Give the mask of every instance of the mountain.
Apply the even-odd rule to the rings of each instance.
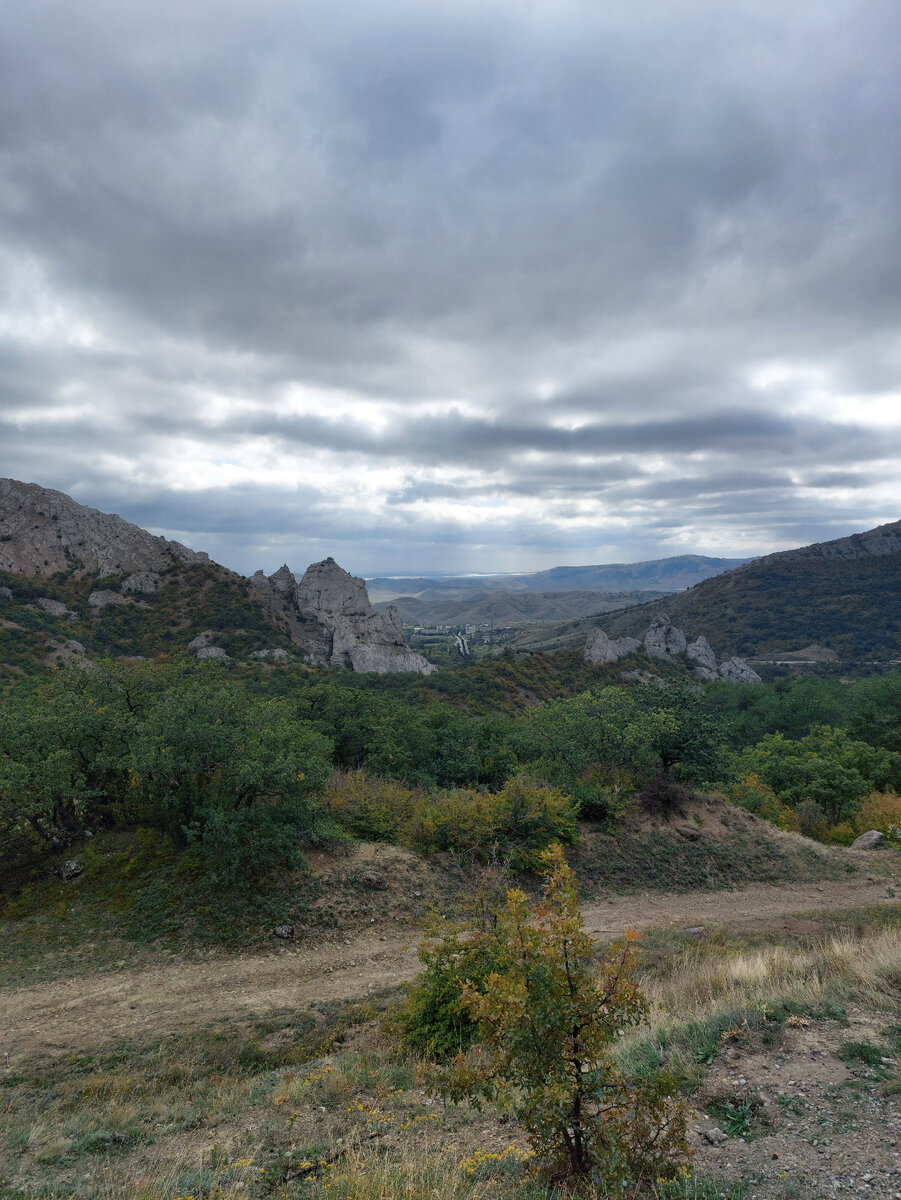
[[[80,505],[65,493],[10,479],[0,479],[0,570],[36,578],[48,577],[68,571],[77,577],[93,574],[101,578],[121,573],[166,571],[174,566],[211,561],[205,553],[192,550],[177,542],[158,537],[118,516]]]
[[[812,658],[833,655],[845,660],[901,658],[901,524],[900,520],[866,532],[761,557],[682,592],[641,606],[550,630],[529,631],[528,643],[558,646],[581,646],[592,629],[600,628],[612,637],[641,636],[656,616],[668,615],[692,639],[704,636],[724,655],[771,658],[806,650]]]
[[[590,591],[476,591],[458,596],[436,589],[423,591],[417,596],[398,597],[394,604],[406,624],[463,626],[492,624],[496,627],[512,627],[540,621],[566,620],[618,609],[627,605],[643,603],[657,598],[661,593],[647,591],[625,592]],[[386,606],[384,602],[374,605],[380,609]]]
[[[574,591],[629,592],[634,591],[667,592],[677,591],[749,561],[743,558],[714,558],[698,555],[681,555],[668,558],[633,563],[578,566],[560,566],[534,573],[488,576],[462,576],[434,579],[426,577],[412,578],[376,577],[368,581],[369,593],[374,602],[390,601],[402,597],[421,597],[423,592],[438,593],[461,597],[474,592],[553,592]]]
[[[356,671],[414,671],[426,674],[435,668],[406,646],[399,613],[377,613],[369,603],[364,582],[345,573],[331,558],[310,567],[299,586],[287,567],[268,578],[261,571],[250,581],[179,543],[155,536],[117,516],[82,506],[67,495],[33,484],[3,478],[0,482],[0,677],[24,669],[57,665],[72,657],[98,655],[151,657],[163,654],[192,654],[199,658],[220,659],[242,657],[286,659],[292,654],[303,661],[348,667]]]

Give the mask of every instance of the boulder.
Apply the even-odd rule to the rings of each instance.
[[[65,643],[65,647],[72,652],[82,656],[86,654],[86,649],[82,643],[74,639],[67,639]]]
[[[880,831],[874,830],[870,830],[859,836],[851,845],[851,850],[872,850],[880,848],[885,845],[885,837]]]
[[[644,647],[649,656],[667,659],[685,652],[687,647],[687,640],[683,632],[673,625],[668,615],[660,613],[653,621],[644,638]]]
[[[88,605],[95,611],[99,611],[110,605],[121,605],[127,603],[126,597],[117,592],[110,590],[99,590],[91,593],[88,598]]]
[[[203,646],[196,651],[196,658],[199,660],[226,660],[228,656],[224,648],[216,646]]]
[[[5,600],[11,601],[13,598],[13,593],[8,587],[4,586],[0,586],[0,599]]]
[[[273,932],[275,936],[283,940],[289,940],[293,938],[295,930],[293,925],[289,924],[275,925]]]
[[[252,652],[249,657],[253,659],[265,660],[286,661],[289,657],[288,652],[281,648],[275,648],[271,649],[263,649]]]
[[[209,646],[213,637],[215,636],[214,631],[210,630],[203,631],[188,643],[187,649],[191,651],[197,651]]]
[[[84,865],[82,861],[78,859],[70,859],[63,863],[59,868],[57,872],[59,878],[66,882],[70,881],[81,875],[84,871]]]
[[[691,663],[696,674],[705,681],[712,681],[720,678],[716,657],[705,637],[701,636],[694,642],[688,645],[686,649],[686,657]]]
[[[630,637],[622,637],[613,641],[602,629],[595,629],[589,635],[583,653],[584,661],[593,664],[602,664],[617,661],[628,653],[640,648],[641,642],[637,639]]]
[[[161,583],[161,576],[156,572],[144,571],[131,574],[122,582],[121,589],[122,593],[132,593],[151,594],[157,592]]]
[[[39,597],[36,602],[38,606],[50,615],[60,617],[67,615],[70,611],[64,603],[47,597]]]
[[[734,657],[721,663],[718,669],[721,678],[734,683],[762,683],[761,678],[745,661],[738,657]]]

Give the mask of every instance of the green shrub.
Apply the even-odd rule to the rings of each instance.
[[[621,1034],[647,1020],[648,1003],[633,979],[633,933],[598,962],[593,941],[583,928],[575,878],[557,844],[542,855],[546,883],[542,901],[533,906],[522,891],[510,890],[493,938],[499,956],[484,982],[466,981],[462,1005],[477,1024],[483,1052],[458,1056],[442,1075],[442,1088],[453,1100],[490,1098],[511,1106],[535,1150],[560,1174],[594,1183],[598,1192],[611,1197],[674,1175],[687,1156],[685,1105],[675,1097],[676,1079],[662,1071],[629,1078],[616,1063],[613,1052]]]

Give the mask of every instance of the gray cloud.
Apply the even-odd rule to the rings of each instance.
[[[897,516],[883,466],[901,451],[898,408],[901,197],[899,9],[891,0],[830,4],[651,0],[637,12],[588,4],[363,3],[288,5],[285,0],[138,4],[12,0],[0,41],[0,472],[53,485],[167,531],[184,531],[224,560],[249,568],[255,555],[340,545],[362,571],[430,562],[456,569],[545,566],[569,557],[630,559],[690,549],[745,553],[831,536]]]

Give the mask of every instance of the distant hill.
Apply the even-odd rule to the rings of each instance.
[[[620,609],[627,605],[643,603],[658,598],[662,593],[649,591],[623,592],[593,591],[476,591],[458,596],[436,589],[428,589],[413,597],[402,596],[393,601],[405,624],[459,626],[493,624],[497,627],[510,627],[541,621],[561,621]],[[387,607],[387,601],[374,605],[382,610]]]
[[[814,645],[833,652],[841,659],[901,658],[901,524],[901,520],[863,533],[765,556],[698,584],[687,591],[623,611],[554,628],[529,631],[528,644],[559,647],[580,645],[592,628],[601,627],[613,637],[643,634],[655,615],[665,611],[690,638],[705,636],[720,654],[747,658],[776,656]]]
[[[474,592],[506,592],[529,591],[542,593],[571,591],[630,592],[634,591],[667,592],[678,591],[750,560],[743,558],[714,558],[692,554],[633,563],[578,566],[560,566],[538,572],[489,576],[417,577],[375,577],[366,582],[372,601],[384,602],[400,597],[418,597],[427,591],[431,594],[438,592],[459,596]]]

